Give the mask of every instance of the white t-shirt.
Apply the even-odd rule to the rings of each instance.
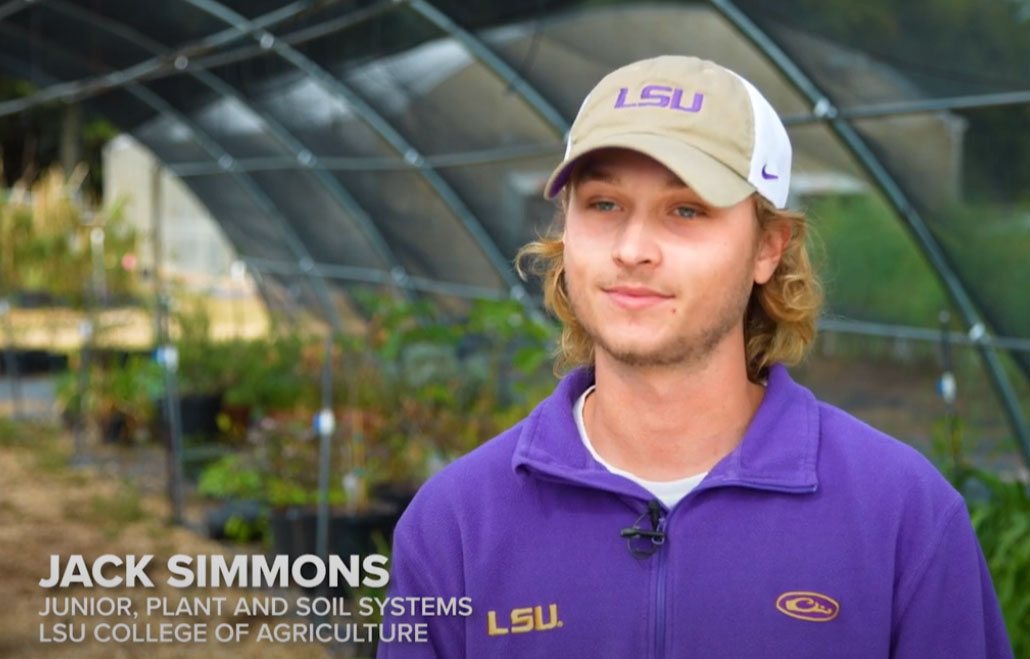
[[[586,398],[596,388],[592,385],[577,400],[574,407],[574,418],[582,441],[592,456],[610,472],[623,476],[639,484],[653,494],[669,509],[696,487],[709,472],[705,472],[684,478],[670,481],[656,481],[644,479],[630,472],[613,466],[600,456],[592,445],[588,437],[583,419],[583,409]]]

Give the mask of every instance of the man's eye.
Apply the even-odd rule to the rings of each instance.
[[[702,212],[697,208],[689,206],[678,206],[674,211],[675,215],[685,218],[693,218],[702,215]]]
[[[602,200],[600,201],[595,201],[590,204],[590,207],[597,210],[606,212],[615,210],[617,207],[615,202]]]

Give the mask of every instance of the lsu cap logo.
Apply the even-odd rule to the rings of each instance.
[[[564,159],[553,171],[545,187],[545,197],[554,199],[571,179],[577,161],[588,154],[604,148],[627,148],[644,154],[663,164],[707,202],[716,207],[730,207],[757,193],[779,208],[784,208],[788,199],[792,154],[789,136],[775,109],[754,85],[736,73],[713,62],[692,56],[661,56],[631,63],[606,75],[585,98],[569,132]]]
[[[776,608],[781,612],[789,616],[806,621],[821,622],[829,621],[837,617],[840,609],[839,603],[830,597],[815,592],[805,591],[792,591],[781,594],[776,601]]]

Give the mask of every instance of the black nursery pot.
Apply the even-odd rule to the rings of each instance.
[[[68,370],[68,355],[60,353],[53,353],[44,350],[30,349],[0,349],[0,374],[13,377],[15,368],[19,376],[31,376],[62,372]]]
[[[223,392],[216,393],[192,393],[181,395],[179,404],[181,424],[181,432],[183,436],[199,438],[208,438],[217,437],[219,430],[217,420],[222,404]],[[155,420],[159,434],[167,442],[169,434],[164,399],[155,401],[157,412]]]
[[[188,394],[181,396],[180,407],[182,422],[182,431],[184,435],[213,436],[218,433],[217,418],[221,408],[223,393]]]
[[[389,544],[397,517],[396,507],[381,503],[371,511],[355,513],[331,509],[329,520],[329,538],[328,547],[330,555],[345,557],[356,555],[363,557],[377,552],[376,535],[381,534],[384,540]],[[316,540],[317,526],[317,509],[310,507],[272,509],[269,520],[274,554],[289,555],[291,566],[294,560],[305,554],[317,554]],[[339,590],[339,594],[349,595],[351,589],[344,584]]]
[[[225,531],[227,524],[231,518],[238,517],[247,524],[253,526],[257,525],[261,518],[263,511],[262,505],[259,501],[246,499],[230,499],[224,501],[218,506],[208,511],[205,515],[205,523],[209,537],[216,540],[223,540],[227,539]]]
[[[396,509],[396,518],[399,519],[400,515],[404,512],[413,499],[419,487],[404,483],[383,483],[372,488],[372,496],[377,500],[382,501],[391,505]]]
[[[329,529],[329,550],[331,554],[346,555],[355,554],[362,555],[375,553],[377,549],[374,539],[376,532],[381,533],[386,541],[390,540],[397,515],[395,506],[380,503],[373,511],[356,513],[347,512],[330,508]],[[316,553],[317,508],[310,507],[273,508],[270,517],[274,553],[288,555],[293,559],[301,555]]]
[[[121,412],[115,411],[108,416],[102,419],[100,423],[103,441],[110,444],[119,442],[125,433],[127,422],[126,416]]]

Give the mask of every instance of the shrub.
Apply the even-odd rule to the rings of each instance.
[[[990,571],[1016,657],[1030,657],[1030,500],[1026,484],[1019,481],[1006,481],[987,471],[970,469],[965,475],[967,490],[975,483],[986,489],[988,496],[980,500],[969,498],[970,515]]]

